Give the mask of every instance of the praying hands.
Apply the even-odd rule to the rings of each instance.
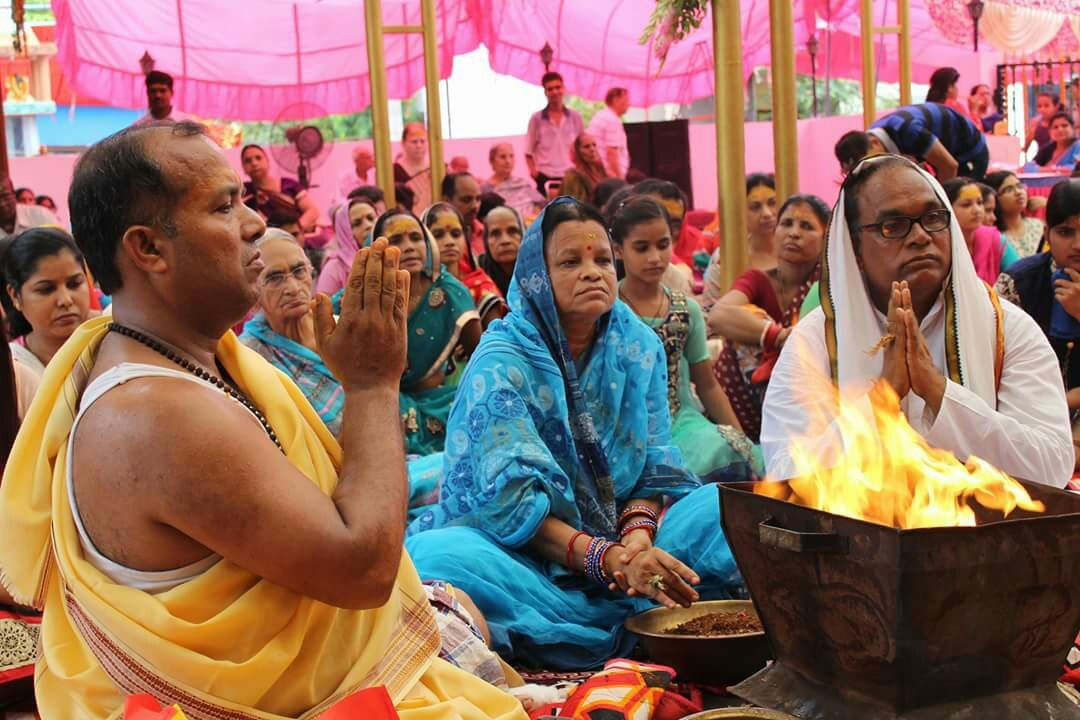
[[[920,329],[918,320],[912,308],[910,291],[906,281],[893,283],[887,317],[887,328],[891,341],[885,356],[881,378],[889,383],[902,400],[910,391],[921,397],[935,414],[939,412],[946,388],[946,379],[937,368]]]

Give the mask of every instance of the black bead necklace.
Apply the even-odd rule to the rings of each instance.
[[[109,324],[108,329],[132,339],[142,344],[160,354],[194,375],[220,389],[227,395],[246,407],[262,425],[268,436],[284,454],[283,448],[275,432],[261,411],[242,393],[221,379],[175,353],[159,341],[141,332],[126,326],[114,322]]]

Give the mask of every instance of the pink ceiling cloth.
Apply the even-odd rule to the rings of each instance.
[[[175,107],[201,117],[240,120],[272,120],[289,107],[311,102],[331,114],[357,112],[370,105],[364,11],[362,0],[230,0],[52,0],[57,23],[58,63],[77,92],[123,107],[146,107],[145,85],[138,60],[147,50],[156,61],[155,69],[169,72],[175,79]],[[408,98],[424,85],[422,40],[419,35],[384,37],[389,97]],[[466,13],[465,0],[439,0],[439,58],[442,78],[450,75],[454,56],[476,49],[477,39]],[[382,1],[384,24],[419,24],[418,0]]]
[[[145,91],[138,61],[145,50],[176,80],[176,107],[202,117],[270,121],[291,106],[310,102],[331,113],[358,112],[370,103],[362,0],[54,0],[60,65],[77,92],[126,107],[145,107]],[[441,76],[449,76],[454,56],[486,44],[493,70],[537,84],[544,70],[537,51],[547,41],[555,51],[552,68],[565,76],[568,92],[593,100],[602,99],[611,86],[627,87],[636,107],[665,102],[686,103],[712,95],[714,89],[711,20],[671,49],[662,70],[651,46],[637,43],[655,3],[650,0],[437,0]],[[817,75],[859,79],[861,72],[858,0],[792,0],[798,72],[811,72],[805,41],[816,31],[820,42]],[[963,84],[989,81],[1000,55],[992,50],[973,54],[969,45],[949,41],[936,26],[926,5],[960,0],[911,0],[913,80],[925,83],[935,66],[952,65],[960,70]],[[390,98],[407,98],[424,85],[420,36],[388,36],[384,39]],[[745,72],[770,63],[768,0],[741,0],[741,22]],[[876,63],[879,82],[894,82],[899,78],[895,36],[878,38]],[[383,0],[385,24],[419,24],[419,0]],[[874,1],[876,25],[895,25],[896,0]],[[1015,3],[1076,2],[1080,0],[1008,0]],[[826,42],[826,26],[832,28],[831,42]]]

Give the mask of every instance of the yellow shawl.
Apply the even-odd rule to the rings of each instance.
[[[383,608],[365,611],[341,610],[290,592],[224,560],[190,581],[157,596],[113,583],[84,559],[66,493],[66,450],[78,403],[110,317],[85,322],[50,362],[9,459],[0,490],[0,580],[18,602],[44,609],[42,656],[37,666],[36,687],[40,711],[45,718],[110,718],[119,716],[124,695],[147,691],[165,704],[179,704],[193,720],[312,718],[343,697],[363,687],[385,685],[394,703],[408,707],[438,651],[439,639],[434,619],[412,561],[403,553],[394,595]],[[229,333],[218,346],[217,359],[271,422],[291,462],[328,495],[334,490],[342,451],[295,385]]]

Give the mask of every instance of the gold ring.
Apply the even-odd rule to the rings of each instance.
[[[663,576],[660,574],[655,574],[648,580],[648,584],[652,587],[657,591],[662,592],[666,590],[666,586],[664,582]]]

